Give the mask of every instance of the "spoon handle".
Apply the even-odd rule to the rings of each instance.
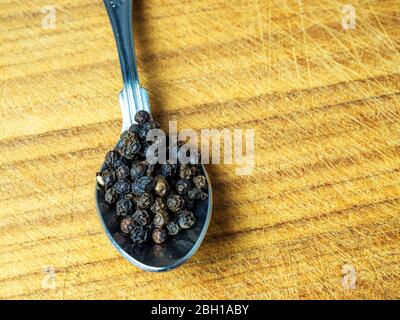
[[[134,121],[134,116],[137,111],[144,110],[150,112],[147,91],[140,87],[133,42],[132,23],[132,0],[103,0],[106,7],[113,31],[118,51],[124,86],[119,96],[121,106],[123,122],[123,126],[122,131],[127,130]]]

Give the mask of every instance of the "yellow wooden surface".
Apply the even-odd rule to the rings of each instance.
[[[143,85],[148,88],[154,117],[165,127],[170,119],[178,120],[180,128],[255,128],[255,168],[251,176],[237,176],[230,165],[208,166],[215,193],[214,214],[206,239],[197,254],[185,265],[173,271],[160,274],[146,273],[131,265],[118,255],[103,232],[96,215],[93,193],[96,173],[107,150],[115,144],[120,131],[121,119],[118,98],[121,82],[115,44],[102,0],[0,0],[0,297],[17,299],[42,298],[70,299],[231,298],[257,299],[308,298],[400,298],[400,247],[399,243],[400,185],[400,1],[224,0],[158,0],[136,1],[134,19],[140,75]],[[356,9],[356,29],[343,31],[341,7],[348,2]],[[349,290],[342,286],[342,269],[345,264],[354,268],[357,280],[355,290]],[[42,8],[47,5],[56,7],[56,28],[42,28]],[[45,267],[55,268],[56,286],[46,285]]]

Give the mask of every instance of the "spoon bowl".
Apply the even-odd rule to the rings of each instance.
[[[202,174],[206,176],[208,183],[208,200],[198,201],[194,212],[197,222],[191,229],[181,231],[178,235],[171,237],[163,244],[156,244],[152,242],[148,242],[141,245],[132,245],[129,240],[130,237],[121,232],[119,220],[115,215],[115,210],[104,202],[104,190],[97,186],[96,189],[96,198],[97,212],[102,225],[110,241],[121,255],[130,262],[143,270],[156,272],[172,270],[184,263],[193,256],[200,246],[206,234],[211,217],[212,209],[212,194],[211,185],[206,171],[203,165],[201,169]],[[103,164],[102,170],[106,168]]]

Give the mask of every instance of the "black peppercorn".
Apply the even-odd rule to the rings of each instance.
[[[163,243],[167,240],[168,236],[168,234],[167,230],[160,228],[155,228],[152,233],[152,238],[155,243],[159,244]]]
[[[155,213],[156,213],[165,209],[166,208],[166,204],[164,199],[162,198],[157,197],[154,202],[152,206],[151,207],[151,211]]]
[[[161,227],[166,225],[170,221],[168,213],[165,211],[160,211],[155,215],[153,223],[155,227]]]
[[[198,200],[200,198],[200,194],[201,190],[197,188],[194,188],[188,192],[188,195],[189,199],[194,200]]]
[[[181,179],[190,179],[192,175],[192,171],[190,167],[187,165],[182,165],[180,166],[180,170],[179,174]]]
[[[145,175],[146,171],[146,165],[142,163],[137,163],[139,164],[133,164],[130,171],[130,174],[133,179],[137,179]]]
[[[129,175],[130,170],[129,170],[128,166],[124,165],[120,165],[122,166],[117,167],[115,171],[116,178],[119,180],[122,180],[128,177]]]
[[[141,194],[140,196],[135,199],[135,201],[137,208],[141,209],[145,209],[150,208],[153,202],[153,195],[150,193],[146,193],[148,192]]]
[[[194,188],[188,192],[188,195],[189,199],[194,200],[206,200],[208,197],[208,193],[204,192],[200,189],[196,188]]]
[[[177,170],[177,165],[168,163],[166,164],[162,164],[161,167],[161,172],[162,176],[167,177],[165,178],[173,177],[175,174]]]
[[[106,155],[105,159],[105,163],[108,168],[112,168],[113,167],[113,163],[115,158],[117,155],[118,154],[114,151],[109,151]],[[118,156],[119,158],[119,155]]]
[[[184,201],[182,197],[178,195],[171,195],[167,200],[167,207],[173,212],[177,212],[182,209],[184,205]]]
[[[105,169],[101,174],[101,179],[105,188],[107,189],[112,186],[113,183],[115,182],[116,178],[115,172],[111,169]]]
[[[134,159],[137,154],[138,154],[141,148],[141,146],[139,142],[130,142],[130,143],[120,146],[119,144],[118,149],[118,150],[122,157],[126,158],[126,159],[130,160]]]
[[[116,214],[120,216],[125,216],[129,214],[131,212],[132,208],[132,204],[130,200],[128,199],[123,199],[125,198],[118,200],[116,207]]]
[[[142,124],[149,120],[150,116],[149,113],[143,110],[137,112],[134,118],[137,123]]]
[[[132,216],[136,223],[143,226],[148,225],[150,222],[150,217],[149,213],[145,210],[136,210]]]
[[[149,132],[149,128],[146,125],[146,123],[140,125],[140,129],[138,133],[140,138],[143,140],[146,140],[148,132]]]
[[[137,181],[132,184],[132,190],[135,194],[139,195],[145,192],[151,192],[154,188],[154,180],[152,177],[144,176],[140,178]]]
[[[150,130],[154,129],[159,128],[159,126],[157,122],[153,121],[149,121],[139,125],[140,126],[139,133],[138,131],[139,136],[142,140],[146,140],[147,135]]]
[[[127,130],[122,133],[119,141],[116,147],[121,156],[127,159],[132,160],[140,150],[141,147],[140,142],[138,138],[138,134],[133,132],[129,130]]]
[[[121,231],[125,233],[125,234],[129,234],[133,229],[135,226],[135,222],[133,218],[131,217],[127,217],[121,220],[120,227]]]
[[[127,180],[118,180],[114,185],[113,187],[117,193],[121,194],[125,194],[129,193],[131,189],[131,185],[130,184]]]
[[[116,191],[112,188],[107,190],[104,197],[105,197],[105,202],[109,204],[111,204],[115,203],[118,199],[118,195]]]
[[[140,133],[141,125],[139,124],[135,123],[133,124],[129,127],[129,131],[131,131],[133,133],[137,134],[139,137],[139,131]]]
[[[136,197],[133,193],[128,193],[121,195],[121,198],[126,199],[128,199],[133,201]]]
[[[162,176],[157,176],[155,179],[155,186],[154,190],[157,196],[164,197],[169,193],[170,189],[169,185],[166,179]]]
[[[193,181],[195,185],[198,189],[205,189],[207,187],[207,183],[206,178],[207,177],[200,175],[193,177]]]
[[[178,234],[181,228],[179,226],[176,222],[172,221],[168,223],[167,226],[168,233],[170,236],[174,236]]]
[[[124,162],[120,155],[119,155],[117,151],[109,151],[106,156],[105,159],[105,163],[109,169],[110,168],[117,167],[123,164],[124,164]]]
[[[178,183],[175,184],[175,188],[178,194],[181,195],[186,195],[191,188],[192,188],[192,184],[190,180],[186,180],[182,179],[176,182]]]
[[[120,139],[121,140],[123,145],[127,145],[133,142],[137,142],[138,138],[138,135],[135,133],[129,130],[126,130],[121,134]]]
[[[130,237],[133,243],[136,244],[141,244],[147,241],[148,241],[149,235],[148,230],[146,227],[140,226],[135,226],[132,230],[130,234]]]
[[[200,200],[204,200],[203,201],[208,199],[208,193],[202,191],[200,194]]]
[[[178,218],[179,226],[183,229],[188,229],[192,227],[195,224],[196,220],[193,213],[191,211],[187,210],[183,210],[179,213]]]

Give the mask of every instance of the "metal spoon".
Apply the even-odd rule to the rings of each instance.
[[[197,219],[195,226],[191,229],[182,231],[176,236],[170,238],[166,243],[159,245],[149,242],[139,246],[130,244],[128,237],[121,232],[119,222],[114,213],[114,209],[108,206],[104,201],[104,192],[101,187],[96,187],[96,202],[98,215],[102,225],[111,242],[123,257],[133,264],[144,270],[157,272],[170,270],[186,262],[199,248],[206,234],[211,217],[212,207],[212,192],[209,178],[203,166],[201,168],[208,181],[208,200],[199,202],[194,213]],[[134,114],[141,109],[150,112],[147,90],[140,88],[133,43],[132,26],[132,0],[103,0],[110,19],[117,45],[123,78],[124,87],[119,96],[122,113],[123,124],[122,128],[123,132],[128,129],[134,121]],[[104,163],[101,170],[105,169]]]

